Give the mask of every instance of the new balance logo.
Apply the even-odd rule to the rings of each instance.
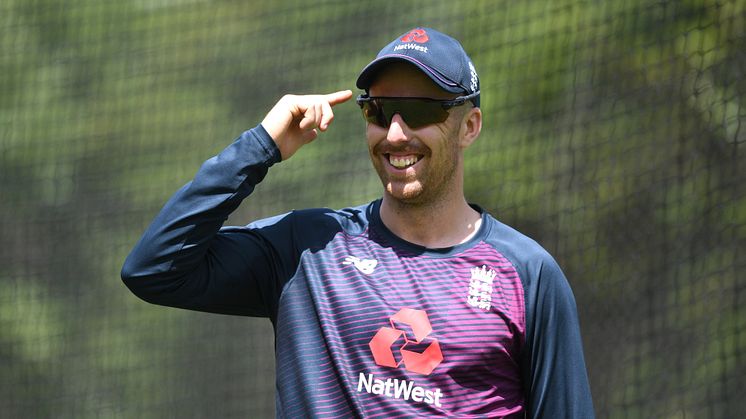
[[[347,256],[342,264],[347,265],[352,265],[361,272],[367,275],[372,274],[378,262],[376,259],[361,259],[357,257],[353,256]]]

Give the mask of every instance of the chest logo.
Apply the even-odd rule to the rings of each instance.
[[[483,265],[481,268],[475,267],[471,269],[471,279],[470,279],[467,299],[467,303],[471,306],[488,312],[491,308],[493,285],[493,280],[497,274],[494,270]]]
[[[378,262],[376,259],[361,259],[357,257],[353,256],[349,256],[344,259],[343,265],[352,265],[361,272],[367,275],[372,274]]]
[[[428,375],[444,360],[438,341],[427,336],[433,331],[426,312],[422,310],[403,308],[389,318],[391,327],[381,327],[369,343],[370,348],[376,364],[397,369],[402,363],[407,371]]]

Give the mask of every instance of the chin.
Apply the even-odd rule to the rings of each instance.
[[[401,185],[394,185],[390,182],[385,185],[386,193],[392,198],[403,203],[414,204],[422,203],[424,196],[424,189],[420,183]]]

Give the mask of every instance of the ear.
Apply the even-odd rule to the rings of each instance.
[[[482,122],[482,116],[481,109],[477,107],[472,107],[463,116],[459,133],[460,146],[464,149],[470,146],[477,138],[481,132]]]

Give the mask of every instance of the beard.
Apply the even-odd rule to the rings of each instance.
[[[392,151],[400,151],[390,146],[382,145],[376,146],[371,152],[371,160],[384,188],[385,194],[402,204],[409,205],[432,205],[442,201],[457,187],[460,180],[458,171],[461,159],[460,150],[454,139],[448,138],[437,150],[431,150],[424,146],[414,147],[408,145],[406,151],[423,156],[417,164],[412,173],[396,174],[390,173],[385,153]]]

